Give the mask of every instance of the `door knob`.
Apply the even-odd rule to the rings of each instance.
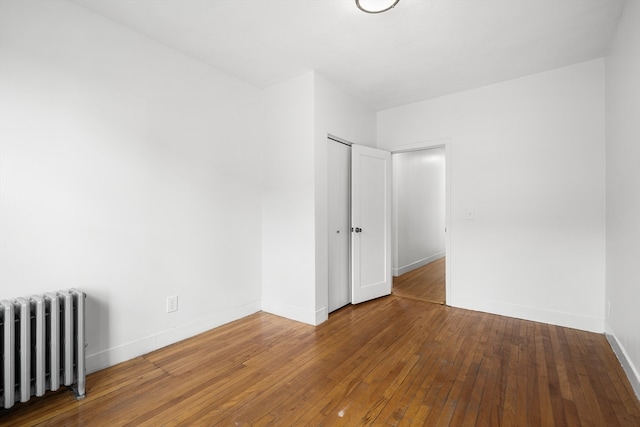
[[[362,232],[362,229],[358,227],[356,227],[355,230],[356,233],[358,233]]]

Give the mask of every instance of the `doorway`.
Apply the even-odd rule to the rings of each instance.
[[[444,194],[444,221],[445,233],[449,225],[449,192],[449,154],[450,145],[447,139],[426,142],[410,146],[397,147],[389,151],[354,145],[329,135],[328,162],[328,282],[328,313],[350,303],[355,303],[390,294],[392,286],[392,253],[398,253],[391,236],[398,235],[398,225],[391,227],[391,154],[410,152],[441,147],[444,153],[444,189],[439,192]],[[444,240],[446,257],[442,258],[441,251],[432,260],[442,259],[441,263],[446,265],[444,272],[445,302],[450,303],[449,265],[450,233],[446,233]],[[357,194],[365,194],[365,199],[377,206],[373,211],[371,205],[364,210],[360,208],[361,199]],[[372,185],[380,180],[382,176],[388,176],[388,188],[380,192],[381,185]],[[388,214],[373,214],[378,209],[388,209]],[[355,253],[364,254],[368,258],[363,263]],[[366,242],[368,251],[356,251]],[[368,219],[379,219],[374,228]],[[351,172],[348,157],[351,148]],[[344,256],[344,252],[352,254],[353,258]],[[366,213],[364,218],[358,212]],[[386,216],[389,222],[381,220]],[[360,167],[366,168],[359,173]],[[351,210],[354,205],[359,208]],[[363,277],[359,272],[366,273]],[[358,296],[356,291],[363,293]],[[366,185],[366,190],[360,185]]]
[[[410,146],[399,147],[392,151],[393,177],[393,227],[394,231],[393,248],[393,295],[401,296],[441,304],[450,304],[450,283],[448,278],[450,270],[449,208],[449,155],[450,144],[448,139],[440,139]]]

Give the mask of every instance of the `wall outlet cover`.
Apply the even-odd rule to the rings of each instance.
[[[169,296],[171,297],[167,297],[167,313],[169,313],[174,312],[178,310],[178,296]]]

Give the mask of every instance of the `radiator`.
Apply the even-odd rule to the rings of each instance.
[[[79,400],[85,396],[85,294],[77,289],[70,289],[53,293],[0,301],[0,350],[2,367],[0,381],[0,404],[9,409],[17,402],[26,402],[33,396],[42,396],[47,391],[54,391],[63,386],[71,387]]]

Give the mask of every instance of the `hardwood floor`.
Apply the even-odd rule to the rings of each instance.
[[[416,299],[441,304],[445,304],[445,257],[397,277],[393,277],[393,294],[404,297]]]
[[[67,426],[174,425],[197,426],[268,425],[283,426],[352,425],[511,426],[636,426],[640,425],[640,405],[604,336],[598,334],[448,307],[393,295],[356,306],[348,306],[332,314],[326,323],[314,327],[260,312],[182,342],[87,376],[87,398],[77,402],[69,391],[56,392],[0,412],[1,425]]]

